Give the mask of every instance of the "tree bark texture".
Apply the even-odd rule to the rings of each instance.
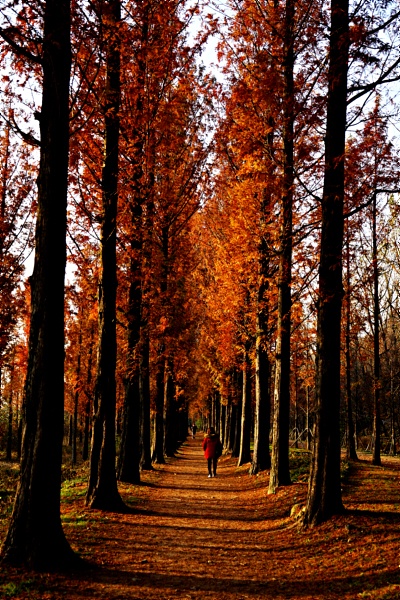
[[[130,240],[129,285],[127,319],[127,353],[122,437],[118,465],[118,480],[137,484],[140,480],[141,440],[141,401],[142,397],[140,393],[140,339],[143,291],[143,219],[143,208],[145,201],[144,181],[143,172],[145,139],[142,128],[143,114],[143,96],[145,92],[146,57],[148,34],[148,8],[146,3],[143,17],[139,47],[136,54],[137,68],[135,114],[135,124],[132,131],[133,148],[130,207]]]
[[[60,517],[60,496],[64,408],[64,282],[66,258],[66,233],[69,129],[68,120],[69,81],[71,60],[70,39],[70,8],[68,0],[47,0],[44,7],[44,30],[42,52],[43,82],[40,128],[41,141],[38,183],[38,202],[35,241],[35,261],[31,284],[31,320],[28,353],[28,364],[23,407],[23,436],[20,480],[8,531],[2,550],[3,560],[37,569],[61,569],[78,560],[63,534]]]
[[[349,45],[348,26],[348,0],[331,0],[331,26],[329,60],[324,183],[322,206],[322,221],[319,278],[319,295],[317,329],[317,347],[316,412],[315,437],[305,516],[304,524],[315,525],[343,511],[341,495],[340,466],[340,353],[341,311],[343,292],[342,273],[344,174],[348,56]]]
[[[374,395],[374,412],[373,423],[372,446],[372,464],[379,466],[381,465],[381,418],[380,397],[381,379],[379,331],[380,314],[379,293],[379,276],[378,263],[377,240],[377,195],[375,191],[373,199],[372,214],[373,242],[373,281],[374,297],[373,301],[374,313],[374,387],[373,391]]]
[[[271,462],[269,447],[271,406],[270,391],[270,366],[266,344],[268,337],[268,315],[269,309],[267,295],[269,284],[269,251],[266,239],[267,232],[263,231],[265,222],[265,214],[268,202],[263,197],[261,205],[261,213],[262,237],[259,249],[259,281],[258,294],[257,321],[255,375],[255,404],[254,427],[254,449],[250,474],[254,475],[263,470],[270,468]]]
[[[124,510],[124,505],[117,489],[116,468],[115,428],[116,414],[116,299],[117,281],[116,258],[116,230],[118,195],[119,129],[120,77],[120,56],[118,26],[120,22],[120,0],[110,0],[104,7],[104,30],[106,49],[106,83],[104,113],[105,117],[105,131],[104,160],[102,176],[102,216],[100,245],[101,249],[101,272],[99,286],[99,333],[92,441],[89,484],[85,503],[91,507],[106,510]]]
[[[293,228],[292,223],[294,172],[294,148],[293,143],[294,121],[294,21],[295,5],[294,0],[287,0],[285,14],[284,51],[283,132],[283,185],[281,203],[281,229],[280,252],[278,279],[278,313],[275,370],[274,401],[274,411],[272,435],[272,450],[269,488],[268,493],[275,493],[277,486],[291,484],[289,466],[289,427],[290,405],[290,349],[291,327],[291,292],[292,244]]]

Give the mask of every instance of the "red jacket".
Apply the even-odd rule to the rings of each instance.
[[[219,456],[218,450],[220,450],[221,443],[217,434],[212,434],[206,436],[203,441],[202,446],[204,451],[204,455],[206,459],[215,457],[216,451]]]

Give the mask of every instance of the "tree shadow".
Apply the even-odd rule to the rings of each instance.
[[[391,598],[400,598],[400,584],[398,569],[394,569],[383,572],[364,573],[354,576],[309,576],[305,570],[301,573],[289,574],[282,578],[264,577],[257,579],[242,577],[225,577],[217,576],[214,572],[207,575],[179,575],[149,571],[136,571],[116,570],[94,565],[86,572],[70,572],[70,579],[74,582],[86,583],[84,589],[80,588],[80,597],[93,599],[94,585],[107,586],[107,599],[111,600],[124,598],[132,600],[154,597],[154,591],[159,590],[160,597],[182,597],[182,593],[193,594],[198,598],[202,598],[201,594],[214,594],[216,598],[223,592],[239,597],[243,594],[249,597],[274,599],[275,598],[296,599],[304,597],[322,599],[342,598],[349,593],[354,599],[366,591],[376,590],[392,585],[399,586],[398,593]],[[121,596],[121,585],[129,591],[129,596]]]

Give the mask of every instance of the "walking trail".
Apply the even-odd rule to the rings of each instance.
[[[99,598],[110,600],[184,599],[209,600],[274,599],[329,600],[369,598],[393,600],[400,597],[399,555],[400,519],[399,462],[393,458],[382,469],[363,462],[354,468],[350,483],[344,491],[344,499],[349,513],[317,528],[302,530],[289,514],[293,503],[305,501],[306,483],[299,483],[280,489],[272,496],[266,494],[268,472],[254,478],[248,475],[248,466],[237,469],[234,460],[226,457],[220,458],[217,478],[208,479],[199,433],[196,439],[186,441],[176,456],[154,470],[143,474],[141,486],[122,486],[121,495],[136,511],[131,515],[86,510],[82,505],[82,498],[72,500],[63,511],[64,528],[72,546],[96,565],[97,569],[66,575],[42,575],[40,596],[19,596],[29,598],[81,600]]]

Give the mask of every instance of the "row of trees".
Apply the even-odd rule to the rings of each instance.
[[[86,505],[107,510],[127,510],[118,492],[117,479],[138,484],[141,471],[173,454],[186,432],[188,416],[210,413],[223,434],[226,450],[238,455],[240,464],[251,462],[250,473],[270,468],[270,493],[290,482],[289,447],[291,430],[296,444],[304,431],[307,445],[314,422],[313,456],[305,523],[315,524],[343,510],[340,488],[340,435],[345,429],[349,455],[356,458],[355,433],[368,435],[373,415],[373,460],[379,464],[382,415],[389,424],[393,450],[397,429],[397,244],[393,226],[397,221],[398,154],[389,141],[385,85],[398,78],[397,34],[399,14],[395,3],[357,5],[350,16],[347,1],[317,2],[229,2],[229,11],[221,17],[197,2],[105,0],[70,8],[68,0],[47,0],[29,7],[4,4],[1,64],[9,85],[3,99],[2,193],[4,208],[0,267],[6,279],[1,340],[2,401],[5,405],[7,440],[12,440],[12,423],[22,415],[21,478],[2,558],[36,567],[64,566],[76,561],[61,528],[59,498],[65,409],[71,416],[72,461],[77,462],[78,429],[82,427],[82,454],[91,461]],[[209,35],[218,35],[224,78],[220,84],[198,62]],[[35,266],[28,285],[21,288],[23,245],[30,244],[31,213],[36,213]],[[39,161],[37,200],[32,202],[36,157]],[[116,421],[121,425],[119,452],[116,456]],[[340,398],[347,398],[345,424],[341,409]],[[64,282],[66,260],[70,266],[68,286]]]

